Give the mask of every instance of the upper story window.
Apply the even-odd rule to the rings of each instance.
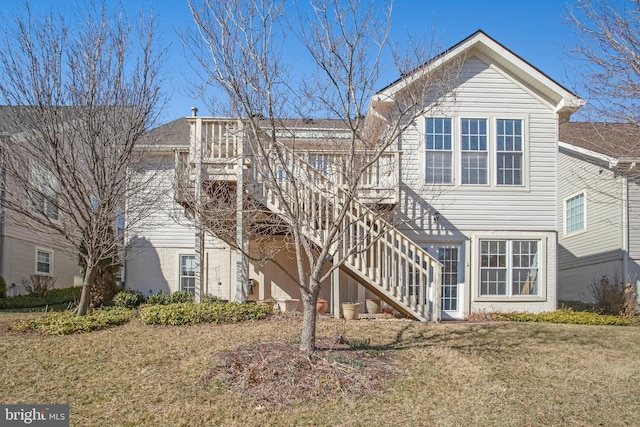
[[[425,146],[425,182],[431,184],[450,184],[453,182],[452,163],[453,156],[452,147],[452,118],[427,118],[426,123]]]
[[[461,121],[461,166],[462,184],[478,184],[482,185],[487,184],[488,164],[487,159],[488,155],[487,144],[487,119],[475,119],[463,118]]]
[[[59,184],[49,171],[43,169],[37,166],[31,167],[30,179],[31,191],[29,195],[32,210],[52,220],[58,220],[59,217],[57,204],[58,200]]]
[[[523,143],[522,120],[518,119],[497,119],[496,124],[497,128],[496,133],[496,159],[497,185],[522,185],[523,165]]]
[[[487,186],[506,187],[524,186],[526,182],[526,167],[525,118],[477,118],[463,117],[461,118],[426,118],[425,135],[425,184],[456,184],[468,186]]]
[[[576,232],[585,229],[585,193],[582,192],[565,200],[565,234]]]

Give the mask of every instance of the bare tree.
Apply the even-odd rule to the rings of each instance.
[[[316,316],[315,306],[321,286],[353,253],[365,251],[385,234],[386,222],[377,223],[375,218],[392,215],[383,209],[353,208],[352,201],[362,198],[362,187],[371,176],[371,171],[382,163],[389,170],[398,170],[397,159],[385,160],[406,128],[450,92],[457,68],[454,64],[429,74],[430,66],[421,55],[414,55],[411,63],[396,61],[403,74],[422,63],[424,67],[406,78],[407,85],[392,97],[374,96],[380,78],[385,50],[389,44],[391,8],[386,9],[367,1],[312,0],[304,9],[295,2],[252,0],[235,0],[224,2],[205,0],[201,2],[189,1],[196,28],[182,38],[200,64],[203,81],[222,91],[228,102],[228,114],[241,118],[238,129],[246,138],[248,152],[241,153],[251,164],[252,181],[244,184],[248,195],[269,196],[265,202],[281,221],[262,232],[282,235],[284,244],[294,252],[297,266],[297,280],[303,301],[303,320],[300,350],[307,353],[315,350]],[[282,52],[298,48],[300,63],[310,63],[307,74],[295,75],[296,68],[284,61]],[[375,235],[351,233],[349,225],[364,219],[370,224],[375,224]],[[385,194],[377,193],[368,200],[367,206],[384,206]],[[305,128],[314,129],[315,137],[300,137]],[[242,248],[242,236],[236,236],[235,245]],[[224,230],[217,229],[215,235],[224,235]],[[287,39],[286,34],[294,34],[294,40]],[[260,188],[247,188],[256,183]],[[426,50],[414,49],[413,54]]]
[[[135,225],[142,217],[132,216],[123,221],[124,208],[139,215],[150,211],[150,204],[157,196],[150,184],[153,179],[148,172],[148,157],[137,148],[140,138],[154,123],[161,98],[159,71],[163,50],[157,50],[154,19],[140,14],[139,20],[128,21],[121,9],[111,13],[105,4],[91,7],[68,20],[51,11],[45,16],[35,16],[25,2],[24,15],[15,17],[15,23],[6,23],[0,53],[0,94],[3,104],[2,166],[5,178],[5,208],[16,213],[25,225],[56,237],[60,247],[80,256],[84,269],[82,294],[77,313],[84,316],[91,300],[90,285],[105,263],[117,262],[123,243],[123,228]]]
[[[568,22],[578,33],[580,44],[571,51],[575,57],[583,62],[583,89],[590,99],[590,107],[597,115],[599,121],[608,121],[630,123],[637,126],[640,122],[640,4],[637,0],[623,2],[608,0],[577,0],[574,5],[565,15]]]

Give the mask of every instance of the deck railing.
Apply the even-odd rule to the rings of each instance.
[[[321,246],[329,244],[330,230],[337,226],[337,238],[333,239],[333,248],[337,256],[344,259],[343,266],[375,292],[415,318],[424,321],[438,321],[440,317],[441,264],[418,245],[400,232],[379,213],[349,194],[345,189],[345,181],[337,178],[328,165],[340,161],[340,153],[331,153],[311,150],[302,156],[281,144],[279,148],[279,159],[286,158],[285,164],[274,158],[265,160],[274,164],[281,164],[282,174],[268,179],[262,174],[253,172],[252,194],[273,212],[287,218],[287,205],[302,204],[297,210],[301,216],[296,219],[303,224],[306,237]],[[237,121],[198,118],[191,121],[192,140],[189,160],[195,162],[194,151],[202,150],[202,163],[214,164],[226,167],[237,167],[237,153],[242,153],[240,127]],[[361,185],[381,190],[387,187],[398,187],[397,177],[398,153],[392,153],[371,164],[371,173],[362,177]],[[201,134],[200,147],[196,137]]]

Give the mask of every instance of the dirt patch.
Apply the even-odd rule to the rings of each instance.
[[[239,394],[255,403],[257,409],[295,405],[312,399],[316,400],[356,398],[360,396],[384,392],[384,382],[398,376],[398,370],[392,352],[371,346],[367,343],[340,341],[335,339],[319,338],[317,342],[317,351],[311,355],[301,354],[298,350],[298,344],[289,342],[268,342],[242,346],[216,357],[216,368],[205,375],[202,380],[205,385],[214,382],[224,388]]]

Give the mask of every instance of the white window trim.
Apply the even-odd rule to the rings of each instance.
[[[421,181],[423,185],[431,187],[432,186],[441,186],[450,187],[455,185],[459,182],[456,173],[456,164],[458,156],[456,153],[456,143],[455,138],[458,133],[457,122],[457,118],[454,116],[440,115],[442,116],[426,116],[422,118],[422,126],[421,151],[420,162],[422,166],[422,177]],[[451,150],[427,150],[426,146],[427,124],[427,119],[450,119],[451,123]],[[427,170],[426,157],[428,152],[449,152],[451,155],[451,182],[447,183],[430,183],[426,182]]]
[[[473,247],[472,264],[472,274],[473,302],[542,302],[547,300],[547,265],[548,237],[540,234],[509,234],[497,233],[495,234],[485,234],[474,236],[472,247]],[[506,241],[533,240],[539,241],[539,255],[538,274],[539,280],[538,285],[539,291],[538,295],[510,295],[502,296],[498,295],[480,296],[481,273],[480,264],[481,252],[481,240],[504,240]],[[507,283],[508,289],[510,289],[511,284]]]
[[[587,232],[588,226],[587,195],[587,191],[588,190],[584,189],[575,193],[574,193],[563,199],[562,209],[562,213],[563,231],[565,237],[571,237],[579,235]],[[584,202],[583,207],[583,213],[584,217],[583,219],[584,225],[582,229],[570,232],[567,232],[567,202],[571,199],[582,194]]]
[[[421,181],[424,188],[441,187],[452,187],[466,191],[485,191],[489,189],[492,191],[529,192],[531,179],[530,172],[530,152],[529,133],[530,119],[528,114],[490,114],[468,111],[459,114],[447,116],[423,116],[422,134],[420,139],[421,155],[419,160],[421,167]],[[426,183],[426,163],[425,159],[426,145],[426,118],[452,118],[452,183],[440,184]],[[461,121],[463,119],[486,119],[488,144],[487,159],[487,171],[488,175],[487,184],[462,184],[462,168]],[[522,184],[514,185],[497,184],[497,119],[515,119],[522,120],[522,145],[522,170],[523,175]]]
[[[528,186],[528,167],[526,167],[528,157],[528,151],[527,134],[526,130],[529,122],[523,117],[494,116],[492,122],[494,132],[492,133],[493,143],[493,159],[495,167],[492,176],[494,186],[498,188],[520,188]],[[522,156],[522,184],[498,184],[498,155],[499,153],[497,144],[498,128],[497,120],[522,120],[522,150],[519,152]],[[502,151],[502,153],[519,153],[515,151]]]
[[[462,115],[457,117],[457,133],[452,136],[454,147],[453,145],[454,151],[457,150],[459,154],[457,164],[454,164],[454,169],[457,169],[457,181],[461,187],[468,188],[486,188],[492,186],[491,172],[492,168],[491,149],[492,121],[489,116],[487,116],[472,114],[474,115]],[[484,120],[486,123],[487,150],[462,150],[462,119],[473,120]],[[487,169],[486,184],[463,184],[463,170],[462,166],[463,156],[464,153],[486,153]]]
[[[178,279],[177,284],[177,290],[179,291],[183,291],[182,286],[182,278],[185,277],[189,277],[187,276],[182,276],[182,258],[185,257],[194,257],[195,260],[196,254],[194,253],[178,253],[177,267],[178,265],[177,272]],[[194,292],[196,291],[195,287],[198,284],[194,284]]]
[[[53,276],[54,266],[54,251],[49,248],[40,247],[36,246],[35,251],[35,261],[34,268],[35,274],[45,276]],[[42,272],[38,271],[38,252],[44,252],[49,253],[49,272],[47,273]]]

